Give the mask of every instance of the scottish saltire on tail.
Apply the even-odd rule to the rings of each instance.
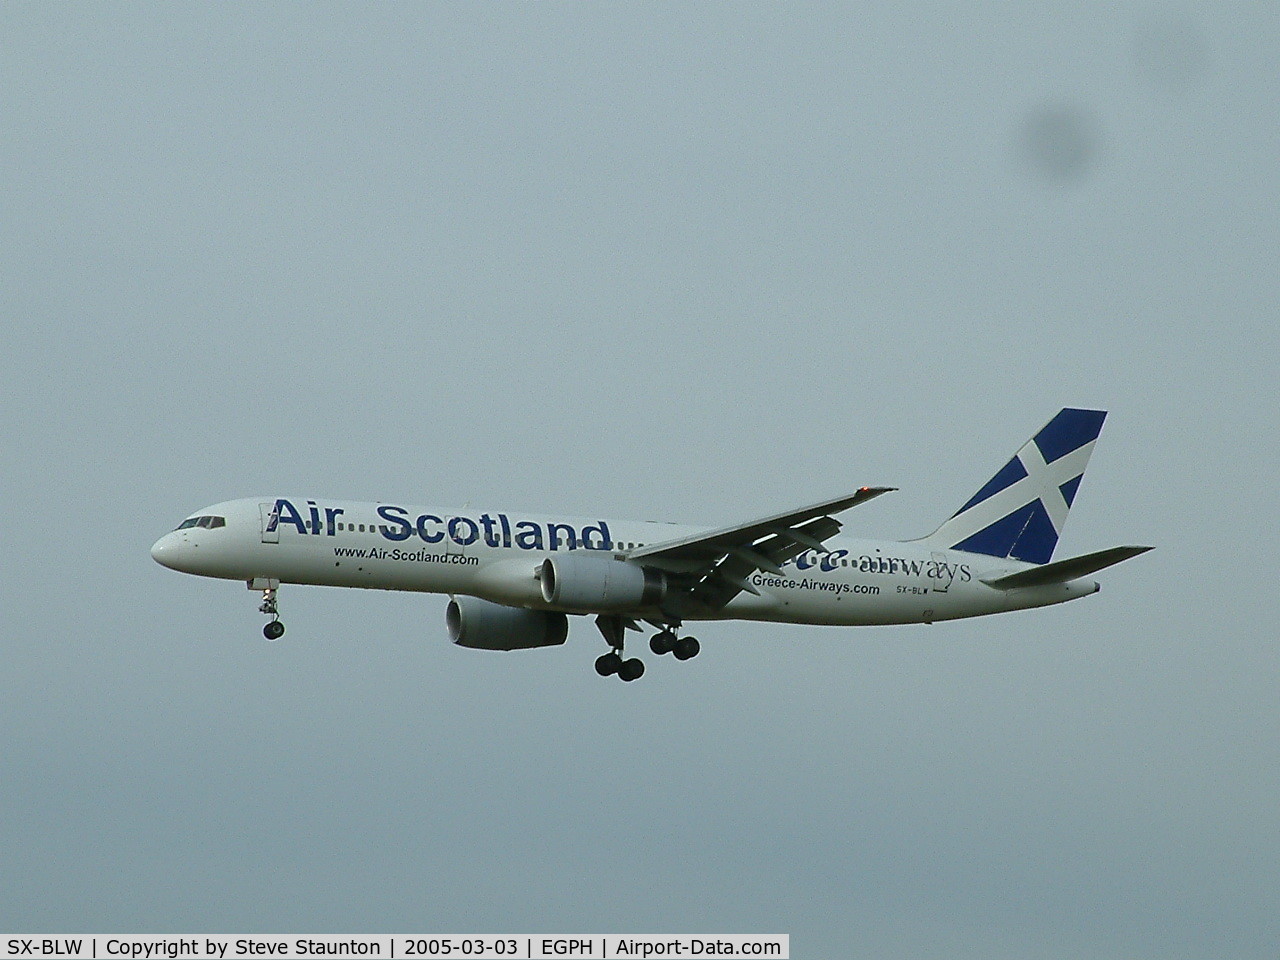
[[[644,660],[624,657],[627,634],[654,628],[647,646],[653,654],[688,661],[702,648],[686,629],[690,622],[734,619],[839,626],[929,623],[1052,605],[1092,594],[1100,588],[1090,575],[1151,549],[1144,546],[1117,546],[1056,561],[1052,559],[1105,419],[1104,411],[1068,408],[1061,410],[932,535],[911,541],[875,540],[845,536],[839,515],[895,488],[865,485],[851,493],[734,525],[708,527],[497,510],[464,509],[280,495],[230,500],[199,510],[154,544],[151,556],[166,567],[203,576],[243,581],[262,597],[258,610],[270,618],[262,633],[272,641],[283,635],[277,591],[285,583],[416,591],[449,595],[445,628],[456,645],[475,649],[510,651],[565,644],[571,617],[591,616],[609,649],[594,663],[598,674],[634,681],[645,672]]]
[[[1050,562],[1106,416],[1105,411],[1064,408],[1013,456],[958,512],[926,540],[950,549],[1042,564]]]

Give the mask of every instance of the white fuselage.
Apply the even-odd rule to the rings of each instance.
[[[151,553],[164,566],[194,574],[227,579],[413,591],[478,597],[501,604],[547,610],[537,574],[544,560],[574,550],[622,560],[634,549],[699,533],[704,528],[664,523],[556,517],[471,509],[443,510],[385,503],[266,497],[221,502],[199,513],[225,521],[217,526],[186,526],[163,536]],[[1088,579],[1010,590],[995,589],[982,581],[1033,565],[953,550],[938,551],[919,541],[875,541],[836,536],[826,542],[827,552],[810,550],[782,566],[782,575],[758,571],[747,580],[758,593],[740,592],[714,618],[836,625],[904,624],[961,618],[1053,604],[1094,593],[1099,585]]]

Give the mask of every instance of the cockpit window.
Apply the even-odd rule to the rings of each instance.
[[[184,521],[175,529],[180,530],[198,527],[209,529],[216,528],[225,527],[226,522],[224,517],[216,516],[202,516],[189,518]]]

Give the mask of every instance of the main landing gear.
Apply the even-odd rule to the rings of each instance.
[[[263,636],[270,641],[274,641],[283,636],[285,629],[284,625],[279,619],[277,603],[276,599],[279,581],[274,579],[256,578],[247,582],[249,589],[262,592],[263,599],[259,607],[260,612],[272,617],[271,621],[266,624],[263,629]]]
[[[676,659],[683,661],[691,659],[700,652],[700,643],[696,638],[688,636],[680,637],[671,629],[665,629],[651,637],[649,644],[651,651],[657,655],[673,654]]]
[[[644,662],[636,658],[624,660],[619,652],[614,651],[598,657],[595,663],[595,669],[599,675],[605,677],[616,674],[622,680],[628,682],[634,681],[642,676],[645,670]]]
[[[595,660],[595,669],[601,677],[616,675],[626,683],[638,679],[644,674],[645,668],[644,662],[636,658],[623,659],[624,636],[626,629],[640,630],[633,620],[614,615],[599,615],[596,620],[597,626],[612,649]],[[651,651],[657,655],[671,653],[679,660],[689,660],[696,656],[701,648],[699,643],[694,637],[677,637],[677,624],[666,627],[652,637],[649,644]]]
[[[601,677],[616,675],[625,682],[630,682],[640,678],[646,669],[643,661],[635,658],[623,660],[624,635],[628,625],[637,630],[633,621],[614,615],[601,615],[596,618],[597,627],[612,650],[595,660],[595,669]]]

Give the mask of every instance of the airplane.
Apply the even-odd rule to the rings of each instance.
[[[450,595],[445,621],[451,641],[466,648],[508,651],[560,645],[567,640],[569,616],[592,616],[609,649],[594,662],[598,674],[633,682],[645,672],[644,660],[624,657],[625,634],[652,626],[651,653],[688,661],[700,652],[699,640],[683,632],[689,622],[733,619],[841,626],[930,623],[1058,604],[1098,592],[1091,574],[1146,552],[1150,546],[1119,546],[1058,561],[1051,559],[1107,413],[1064,407],[934,533],[911,541],[877,541],[842,537],[837,515],[897,488],[878,486],[742,523],[717,528],[469,509],[451,510],[396,504],[275,495],[233,500],[202,508],[152,545],[151,557],[167,568],[202,576],[243,581],[262,596],[259,611],[271,618],[262,631],[269,641],[283,636],[276,591],[284,583],[415,591]]]

